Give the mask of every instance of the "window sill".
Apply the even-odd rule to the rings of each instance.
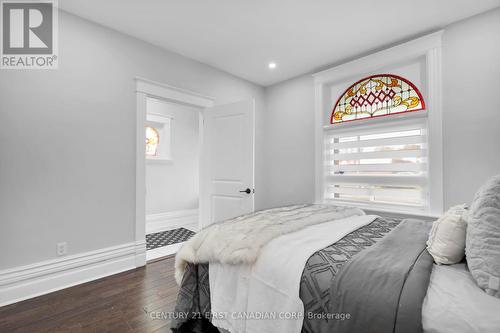
[[[339,205],[350,206],[360,208],[368,214],[380,215],[392,217],[403,218],[418,218],[426,220],[434,220],[442,216],[442,214],[433,212],[426,211],[422,211],[407,209],[409,210],[394,208],[386,207],[382,207],[375,204],[365,204],[361,203],[338,200],[325,200],[324,204],[325,203]]]
[[[146,156],[146,161],[155,162],[157,162],[170,163],[174,161],[170,158],[160,157]]]

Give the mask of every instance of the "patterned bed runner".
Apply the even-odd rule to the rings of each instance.
[[[358,253],[374,244],[388,233],[400,223],[400,220],[383,218],[378,218],[373,222],[351,233],[336,243],[329,246],[313,254],[306,263],[301,280],[300,293],[300,297],[304,304],[304,313],[305,317],[302,332],[312,333],[312,320],[308,320],[308,313],[317,314],[319,315],[329,313],[329,297],[331,282],[344,263]]]

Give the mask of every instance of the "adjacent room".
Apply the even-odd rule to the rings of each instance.
[[[139,333],[499,333],[500,329],[500,102],[496,91],[500,74],[500,0],[341,1],[261,0],[171,0],[155,1],[109,0],[0,0],[0,333],[96,332]]]
[[[199,215],[198,211],[199,197],[200,136],[199,131],[201,109],[173,103],[169,103],[158,99],[146,98],[146,124],[145,128],[146,144],[145,150],[146,166],[146,258],[150,260],[176,253],[177,249],[199,229]]]

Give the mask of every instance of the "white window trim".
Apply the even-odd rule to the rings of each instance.
[[[393,47],[349,62],[330,69],[313,74],[315,82],[315,203],[324,203],[324,186],[323,153],[324,131],[331,124],[323,124],[324,113],[331,111],[331,101],[325,97],[325,89],[333,84],[341,82],[353,77],[363,77],[382,70],[387,67],[415,60],[420,58],[424,58],[425,76],[424,84],[426,93],[426,111],[428,122],[429,166],[429,209],[420,215],[425,216],[439,216],[443,211],[443,149],[442,126],[442,79],[441,58],[442,30]],[[396,117],[402,118],[413,117],[412,113],[370,120],[382,123],[390,121]],[[350,123],[336,125],[339,129],[357,125]],[[395,211],[395,213],[404,213],[404,211]],[[416,212],[407,212],[413,216]]]

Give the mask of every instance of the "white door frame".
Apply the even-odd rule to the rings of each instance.
[[[202,173],[204,160],[203,147],[203,110],[214,105],[215,99],[198,93],[157,82],[139,77],[135,77],[136,87],[136,214],[135,221],[136,267],[144,266],[146,262],[145,220],[146,213],[145,204],[146,191],[145,184],[145,145],[146,103],[148,97],[156,98],[170,102],[192,106],[199,108],[200,121],[200,188],[203,182]],[[200,189],[200,206],[201,208],[202,190]],[[200,210],[200,217],[202,212]]]

